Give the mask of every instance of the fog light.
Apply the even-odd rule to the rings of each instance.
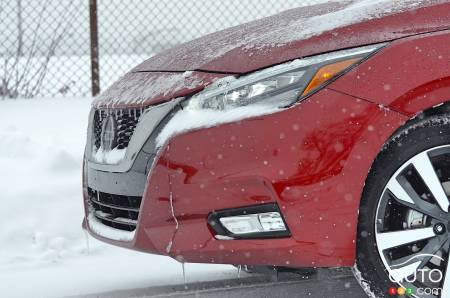
[[[235,234],[244,234],[264,232],[279,231],[286,231],[285,225],[281,216],[278,212],[266,212],[268,213],[251,214],[247,215],[235,216],[223,217],[219,219],[221,223],[230,233]]]
[[[264,231],[281,231],[286,230],[286,228],[283,220],[281,216],[278,212],[269,212],[267,213],[263,213],[258,215],[259,221]]]
[[[289,229],[285,222],[277,203],[268,203],[250,206],[213,211],[208,216],[208,225],[213,232],[216,239],[224,240],[241,239],[255,239],[278,238],[291,236]]]

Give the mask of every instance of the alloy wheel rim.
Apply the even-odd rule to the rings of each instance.
[[[390,178],[384,189],[378,204],[374,229],[378,252],[391,280],[396,282],[406,289],[412,289],[411,295],[415,297],[430,297],[430,291],[433,296],[450,297],[450,267],[448,263],[450,248],[450,215],[449,211],[450,177],[450,144],[429,149],[414,156],[404,163]]]

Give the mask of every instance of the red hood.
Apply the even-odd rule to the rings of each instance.
[[[174,98],[180,97],[195,93],[201,90],[215,80],[226,75],[219,74],[200,72],[129,72],[111,86],[104,92],[94,99],[93,106],[99,108],[143,107],[164,102]]]
[[[154,56],[135,68],[134,71],[176,71],[197,70],[232,73],[245,73],[293,59],[335,50],[391,40],[420,33],[445,29],[450,27],[450,4],[445,1],[415,0],[363,0],[355,1],[334,2],[292,9],[273,16],[262,19],[214,33],[181,45]]]
[[[330,51],[376,43],[427,32],[442,30],[450,28],[450,2],[442,1],[432,1],[404,0],[400,1],[384,0],[363,0],[357,1],[334,2],[289,10],[274,16],[266,18],[214,33],[171,49],[148,59],[116,82],[95,100],[94,107],[146,106],[160,103],[176,97],[186,96],[199,91],[216,79],[229,74],[242,74],[294,59]]]

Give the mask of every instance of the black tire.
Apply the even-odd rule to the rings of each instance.
[[[408,122],[400,129],[395,134],[385,145],[377,157],[372,166],[365,185],[359,211],[359,219],[357,233],[357,252],[355,276],[359,279],[361,285],[366,292],[377,297],[393,297],[388,294],[389,288],[397,285],[390,281],[388,273],[379,255],[375,238],[375,226],[377,207],[387,182],[400,166],[417,154],[428,149],[438,146],[450,144],[450,114],[445,114],[426,117],[417,118]]]

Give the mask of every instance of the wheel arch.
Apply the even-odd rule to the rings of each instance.
[[[367,240],[375,236],[375,230],[372,230],[373,226],[377,217],[371,218],[371,210],[377,210],[374,206],[377,202],[376,198],[384,192],[382,185],[386,185],[392,174],[398,170],[397,165],[405,163],[413,157],[413,152],[422,152],[436,146],[442,146],[442,144],[450,144],[450,130],[447,119],[450,118],[450,101],[442,101],[442,103],[426,108],[417,112],[414,116],[409,118],[393,132],[383,145],[382,149],[375,157],[366,177],[359,204],[358,229],[357,228],[355,251],[356,268],[363,288],[371,289],[375,294],[385,297],[384,289],[393,284],[387,277],[382,274],[385,269],[376,264],[372,251],[377,247],[374,242]],[[382,279],[374,280],[368,279],[367,276],[374,276]],[[397,146],[397,137],[399,141],[404,146]],[[430,140],[430,142],[421,142],[425,139]],[[427,128],[435,129],[430,132]],[[361,272],[366,273],[361,275]]]
[[[377,167],[376,163],[383,151],[393,139],[401,133],[404,128],[420,121],[426,118],[436,116],[447,114],[450,114],[450,95],[433,102],[422,103],[422,109],[417,110],[414,114],[407,119],[403,124],[398,126],[394,131],[385,141],[380,151],[374,158],[367,174],[364,185],[359,202],[358,213],[361,209],[361,205],[363,202],[368,185],[368,181],[374,176],[374,172]],[[355,245],[355,255],[359,254],[358,253],[358,245]],[[357,230],[355,237],[356,240],[359,236]],[[358,224],[359,222],[359,215],[358,217]],[[426,97],[426,93],[424,96]]]

